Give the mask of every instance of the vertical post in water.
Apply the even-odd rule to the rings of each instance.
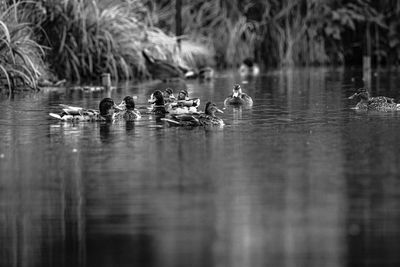
[[[110,73],[104,73],[101,75],[101,79],[102,85],[105,89],[105,90],[107,93],[107,97],[111,97],[111,77]]]
[[[179,51],[181,47],[181,42],[180,37],[182,34],[182,19],[181,14],[182,4],[182,0],[174,0],[176,1],[175,5],[176,11],[175,15],[176,27],[176,36],[178,37],[177,39],[178,47]]]
[[[367,21],[366,26],[366,45],[365,50],[366,50],[363,54],[363,74],[364,86],[368,87],[368,89],[371,85],[371,42],[370,25],[370,21]]]

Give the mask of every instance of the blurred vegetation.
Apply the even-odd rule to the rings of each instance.
[[[400,8],[400,2],[395,0],[373,1],[369,0],[217,0],[183,0],[184,35],[206,40],[214,46],[217,62],[220,66],[227,67],[236,66],[241,63],[243,59],[248,57],[252,58],[268,67],[302,65],[339,64],[361,64],[362,55],[370,55],[374,62],[395,65],[399,64],[400,54],[400,23],[398,19]],[[160,0],[147,0],[146,4],[151,12],[153,24],[164,30],[173,32],[174,26],[174,1]]]
[[[0,2],[0,37],[1,43],[0,76],[3,84],[13,84],[11,78],[17,78],[33,88],[40,73],[45,71],[42,56],[47,67],[59,77],[73,80],[94,79],[104,72],[110,72],[114,78],[128,79],[133,77],[146,78],[148,74],[141,50],[146,49],[155,57],[188,68],[198,68],[208,65],[224,68],[236,67],[246,58],[251,58],[267,67],[297,66],[339,64],[361,64],[363,55],[371,56],[374,64],[399,65],[400,54],[400,1],[392,0],[232,0],[182,0],[182,36],[176,36],[176,2],[167,0],[49,0],[27,1],[9,0]]]

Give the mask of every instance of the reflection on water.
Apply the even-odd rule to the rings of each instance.
[[[65,90],[2,98],[0,108],[0,266],[238,266],[397,266],[400,262],[398,239],[400,235],[400,134],[399,114],[355,112],[349,108],[355,104],[346,99],[361,78],[358,71],[317,69],[270,72],[250,80],[242,88],[255,99],[253,108],[226,108],[221,116],[227,124],[223,129],[182,129],[166,126],[154,115],[146,115],[139,121],[127,123],[59,123],[47,117],[47,113],[56,111],[59,103],[96,108],[97,102],[108,93],[101,92],[90,94]],[[230,73],[224,73],[210,83],[191,82],[187,84],[190,96],[202,98],[202,108],[209,99],[221,107],[233,84],[241,79]],[[139,86],[125,86],[109,94],[118,101],[128,94],[138,95],[138,106],[144,106],[152,90],[168,86],[181,90],[182,84],[164,85],[150,83]],[[397,77],[389,72],[382,72],[372,78],[372,93],[398,98],[400,93],[396,91]]]

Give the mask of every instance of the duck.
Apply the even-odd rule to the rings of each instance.
[[[186,69],[184,72],[185,79],[196,79],[198,76],[198,72],[194,69]]]
[[[179,114],[194,113],[198,113],[197,109],[200,105],[200,99],[198,98],[194,98],[190,99],[189,96],[188,92],[185,88],[179,92],[178,96],[177,101],[169,103],[167,107],[167,111],[171,114]]]
[[[124,111],[120,112],[120,117],[121,117],[126,121],[133,121],[141,118],[141,114],[140,114],[139,110],[136,109],[135,106],[134,98],[131,96],[126,96],[124,98],[119,106]]]
[[[151,105],[150,107],[151,113],[158,115],[163,115],[167,113],[165,102],[163,94],[160,90],[155,90],[151,95],[149,100],[147,101],[152,104]]]
[[[164,102],[167,103],[171,103],[176,101],[176,98],[173,92],[173,89],[172,88],[168,88],[163,91]]]
[[[368,92],[365,88],[359,88],[354,94],[347,98],[350,99],[359,99],[359,101],[355,107],[354,109],[363,110],[387,111],[395,111],[400,110],[400,104],[395,103],[393,98],[386,97],[384,96],[370,97],[369,93]]]
[[[260,70],[259,66],[255,63],[253,61],[251,58],[247,58],[243,60],[239,68],[239,74],[242,76],[255,76],[259,75],[260,71]]]
[[[151,75],[153,79],[159,79],[163,81],[166,81],[170,79],[179,78],[184,78],[184,75],[181,69],[176,65],[170,63],[164,60],[156,59],[148,54],[147,52],[143,50],[142,52],[143,58],[144,56],[146,66],[148,71]]]
[[[202,67],[204,68],[200,68],[199,71],[198,76],[200,80],[210,80],[214,77],[214,73],[215,73],[213,68],[209,67]]]
[[[62,121],[114,121],[117,117],[118,112],[122,110],[121,108],[117,106],[111,98],[105,98],[100,101],[99,106],[99,110],[87,109],[80,107],[71,106],[63,104],[60,104],[60,107],[62,107],[62,111],[60,114],[52,113],[48,113],[52,117],[58,119]]]
[[[245,93],[242,92],[242,89],[240,85],[239,84],[235,84],[233,88],[233,92],[231,96],[227,97],[224,101],[224,104],[225,106],[230,105],[244,105],[251,106],[253,105],[253,101],[252,98]]]
[[[211,102],[207,102],[206,104],[204,113],[196,114],[183,114],[171,115],[167,118],[160,119],[166,122],[171,126],[195,127],[200,126],[224,126],[224,121],[220,118],[215,115],[216,112],[223,113],[223,111],[219,109],[215,103]]]

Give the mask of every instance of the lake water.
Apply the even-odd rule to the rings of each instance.
[[[9,98],[3,95],[0,99],[0,266],[142,266],[183,267],[346,266],[400,266],[400,113],[358,112],[350,108],[357,103],[347,99],[355,88],[362,85],[361,74],[356,70],[316,68],[273,71],[245,81],[233,73],[221,73],[211,82],[188,81],[184,84],[149,83],[140,85],[123,84],[112,92],[87,93],[63,89],[21,94]],[[145,107],[151,91],[172,86],[176,92],[186,86],[191,97],[201,97],[203,107],[207,100],[213,100],[220,108],[236,82],[254,99],[254,107],[247,109],[226,108],[221,116],[226,124],[223,128],[203,129],[185,129],[169,127],[152,115],[144,115],[141,120],[131,123],[61,123],[49,117],[47,113],[57,111],[60,103],[96,108],[100,100],[108,94],[118,102],[126,95],[138,95],[137,105]],[[371,95],[386,95],[400,99],[399,72],[380,71],[372,74]]]

